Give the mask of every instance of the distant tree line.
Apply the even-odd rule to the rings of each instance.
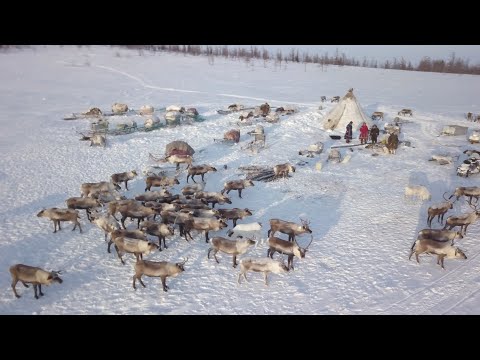
[[[392,69],[427,72],[466,74],[480,75],[480,64],[470,65],[468,59],[458,58],[453,52],[448,60],[440,59],[433,59],[427,56],[422,58],[415,67],[411,62],[402,57],[399,59],[395,58],[382,62],[364,57],[361,61],[353,57],[348,57],[343,53],[339,53],[338,48],[334,54],[330,55],[327,52],[322,55],[305,52],[301,52],[297,49],[292,48],[289,52],[285,53],[279,50],[273,53],[263,48],[259,49],[256,45],[249,48],[241,47],[234,47],[225,45],[221,46],[197,45],[116,45],[112,47],[118,47],[138,50],[139,54],[142,55],[144,51],[156,52],[160,51],[165,52],[178,53],[186,55],[201,56],[207,56],[209,60],[209,64],[214,65],[214,57],[222,57],[234,60],[243,60],[249,63],[253,59],[263,60],[265,67],[268,61],[273,61],[275,65],[280,65],[290,63],[317,64],[321,66],[325,66],[329,65]],[[30,47],[26,45],[0,45],[0,52]]]
[[[324,66],[329,65],[392,69],[415,71],[480,75],[480,64],[470,65],[468,59],[458,58],[453,52],[448,60],[438,59],[432,59],[429,57],[423,57],[416,66],[404,58],[388,60],[382,62],[372,59],[368,60],[365,56],[361,61],[353,57],[347,57],[345,53],[339,53],[338,49],[334,54],[330,55],[327,52],[322,55],[305,52],[301,52],[297,49],[292,48],[289,52],[283,53],[280,49],[273,53],[263,48],[259,49],[256,45],[249,48],[241,47],[233,48],[227,45],[219,46],[185,45],[122,45],[121,47],[155,52],[160,51],[187,54],[196,56],[221,57],[237,60],[244,60],[248,62],[252,59],[259,59],[265,62],[272,61],[279,65],[283,63],[302,63],[306,64],[310,63]],[[209,63],[213,63],[212,59]]]

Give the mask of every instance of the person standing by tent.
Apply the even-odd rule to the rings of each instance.
[[[352,138],[353,138],[352,133],[353,133],[352,131],[353,121],[350,121],[348,125],[346,127],[346,132],[344,138],[346,139],[346,143],[349,143]]]
[[[359,138],[361,142],[361,144],[365,144],[367,143],[369,130],[367,125],[364,121],[360,129],[360,134]]]
[[[377,142],[377,138],[379,134],[379,129],[375,123],[370,130],[370,135],[372,142],[372,144],[376,144]]]

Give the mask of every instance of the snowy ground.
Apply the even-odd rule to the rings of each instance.
[[[468,235],[457,243],[467,254],[468,260],[446,259],[444,271],[437,265],[435,256],[421,255],[421,264],[407,258],[417,232],[426,227],[427,206],[440,201],[445,191],[452,193],[457,186],[477,186],[479,177],[459,178],[454,169],[464,159],[463,150],[480,146],[468,144],[465,136],[450,137],[438,136],[445,125],[455,124],[469,126],[469,133],[480,126],[463,119],[466,112],[480,113],[478,76],[408,72],[379,69],[320,67],[312,65],[247,63],[216,58],[211,66],[207,58],[165,54],[139,56],[138,52],[98,47],[85,48],[51,47],[0,54],[0,126],[0,195],[3,205],[0,218],[0,270],[0,314],[480,314],[480,223],[469,226]],[[85,232],[71,231],[72,225],[65,223],[63,230],[53,235],[51,221],[35,216],[43,207],[65,207],[66,198],[80,195],[80,183],[107,180],[114,173],[135,169],[140,172],[152,164],[147,153],[163,153],[167,142],[184,139],[196,150],[195,164],[212,164],[220,171],[206,175],[208,191],[220,191],[225,181],[241,178],[236,168],[252,164],[272,166],[279,163],[306,161],[289,179],[268,183],[258,182],[239,199],[236,192],[231,192],[232,205],[222,207],[249,207],[255,215],[240,222],[261,221],[265,238],[270,218],[298,221],[300,217],[310,219],[314,239],[304,260],[295,259],[295,271],[271,276],[268,288],[259,273],[250,274],[248,283],[237,284],[238,269],[233,270],[230,256],[218,253],[220,264],[206,258],[208,246],[200,233],[190,244],[176,236],[168,241],[169,249],[148,256],[153,260],[178,261],[187,256],[186,272],[167,280],[170,292],[162,292],[160,279],[144,277],[147,288],[132,289],[134,257],[126,254],[124,267],[114,253],[107,254],[102,232],[87,221],[83,212],[81,222]],[[411,141],[412,147],[400,147],[395,155],[372,156],[372,151],[361,147],[340,150],[353,156],[348,164],[326,163],[329,147],[344,142],[331,140],[321,126],[322,116],[335,105],[327,102],[319,112],[320,96],[344,95],[350,87],[368,116],[374,111],[384,111],[388,122],[404,107],[414,110],[412,122],[404,125],[399,140]],[[207,119],[202,123],[108,138],[108,148],[89,147],[76,132],[88,130],[89,120],[63,121],[64,114],[85,111],[94,106],[108,111],[114,102],[123,102],[136,109],[146,104],[162,107],[174,104],[196,107]],[[219,115],[215,112],[237,101],[248,106],[257,106],[267,100],[271,106],[297,105],[299,113],[282,117],[278,124],[264,123],[268,147],[256,155],[241,149],[252,138],[246,133],[256,126],[241,127],[241,142],[233,147],[213,142],[234,126],[239,114]],[[65,271],[63,283],[44,288],[45,297],[34,300],[32,290],[17,284],[20,300],[13,296],[8,268],[16,262]],[[422,203],[404,200],[404,189],[409,184],[428,186],[433,200]],[[314,159],[300,156],[297,152],[318,141],[324,142],[325,151]],[[442,166],[428,160],[433,154],[460,155],[457,163]],[[142,193],[145,186],[143,175],[129,183],[128,197]],[[266,256],[266,244],[260,244],[244,257]],[[457,202],[450,214],[470,211],[464,200]],[[184,171],[174,192],[179,192],[187,181]],[[298,237],[299,244],[307,244],[310,236]],[[317,162],[324,164],[321,172],[314,169]],[[226,231],[210,234],[224,236]]]

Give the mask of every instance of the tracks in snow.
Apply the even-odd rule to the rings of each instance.
[[[464,302],[480,291],[480,285],[473,291],[465,295],[466,291],[471,288],[479,277],[480,269],[480,263],[478,259],[480,252],[477,251],[471,258],[452,270],[441,276],[425,286],[400,300],[393,303],[384,309],[376,313],[381,314],[385,312],[399,314],[445,314]],[[456,300],[454,305],[448,307],[444,304],[451,304],[453,299]]]
[[[165,91],[181,92],[186,93],[211,94],[208,92],[171,88],[167,88],[155,86],[147,83],[145,81],[138,77],[121,70],[112,67],[100,65],[95,65],[95,67],[103,69],[120,74],[129,78],[136,81],[146,88]],[[275,102],[308,106],[315,106],[318,104],[308,103],[295,102],[280,100],[268,99],[252,97],[232,94],[226,94],[221,93],[217,94],[213,94],[217,96],[229,97],[254,100]]]

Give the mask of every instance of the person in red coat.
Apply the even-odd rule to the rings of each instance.
[[[359,139],[360,137],[361,144],[366,144],[368,139],[369,130],[367,125],[364,121],[362,125],[360,128],[360,134]]]

